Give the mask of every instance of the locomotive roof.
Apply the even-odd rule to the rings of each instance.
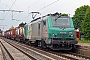
[[[35,21],[39,19],[41,19],[41,17],[37,18],[31,21],[31,22]]]
[[[30,22],[33,22],[37,20],[48,16],[60,16],[62,18],[69,18],[69,16],[61,16],[61,13],[55,12],[57,13],[51,14],[51,13],[41,17],[35,19]]]
[[[41,17],[35,19],[30,22],[32,22],[45,17],[48,16],[53,16],[60,15],[61,13],[60,14],[57,12],[53,14],[51,14],[51,13]]]

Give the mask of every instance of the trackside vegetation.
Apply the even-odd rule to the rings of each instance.
[[[80,43],[89,43],[90,45],[90,40],[86,40],[85,38],[81,38],[83,39],[77,41]]]
[[[90,40],[90,6],[86,5],[85,5],[83,6],[82,6],[76,9],[75,14],[73,16],[74,25],[76,29],[79,28],[80,29],[81,35],[83,35],[82,39],[78,42],[87,42],[87,44]]]

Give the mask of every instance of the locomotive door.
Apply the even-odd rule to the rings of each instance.
[[[43,39],[45,35],[46,24],[46,20],[44,20],[42,21],[41,30],[41,38]]]
[[[38,25],[38,35],[40,38],[40,22]]]

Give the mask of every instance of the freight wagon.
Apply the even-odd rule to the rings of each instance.
[[[15,27],[14,29],[11,29],[10,32],[10,39],[13,39],[14,40],[16,36],[15,31],[16,31]]]
[[[19,26],[14,29],[16,29],[15,33],[16,37],[14,38],[18,41],[21,41],[23,39],[24,35],[24,27],[21,27]]]
[[[10,39],[10,30],[6,30],[5,33],[5,38]]]
[[[8,30],[4,31],[4,37],[10,39],[16,40],[19,41],[23,40],[24,36],[24,26],[20,27],[19,25],[18,27]]]

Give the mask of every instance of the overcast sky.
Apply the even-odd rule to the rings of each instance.
[[[54,13],[57,12],[70,14],[71,17],[74,15],[75,9],[80,7],[81,6],[86,5],[90,5],[90,0],[0,0],[0,10],[11,10],[20,11],[24,11],[20,13],[21,12],[13,12],[13,19],[17,19],[16,20],[12,20],[12,12],[11,11],[7,12],[8,11],[3,12],[5,11],[0,11],[0,19],[4,19],[5,20],[0,20],[0,28],[3,30],[5,30],[11,27],[12,26],[16,27],[17,26],[22,22],[24,22],[28,23],[32,20],[31,15],[30,13],[29,15],[30,12],[37,11],[41,13],[41,15],[37,15],[37,17],[45,15],[50,13]],[[5,25],[6,26],[1,26],[1,25]],[[50,6],[46,7],[48,5]],[[48,4],[52,4],[50,5]],[[54,2],[56,3],[53,3]]]

